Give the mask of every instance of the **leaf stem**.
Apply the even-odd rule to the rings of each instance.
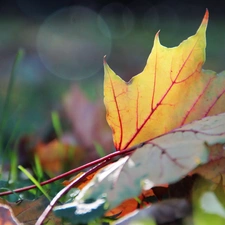
[[[109,159],[106,159],[102,162],[94,167],[90,169],[79,177],[73,181],[68,185],[61,190],[52,200],[38,219],[35,225],[42,225],[44,221],[47,217],[48,215],[51,211],[54,206],[60,198],[70,190],[73,186],[78,184],[87,176],[95,172],[104,166],[108,164],[111,159],[112,158],[107,158]]]
[[[108,162],[114,158],[118,156],[123,156],[127,154],[129,154],[134,151],[137,147],[134,147],[120,152],[118,151],[114,152],[103,157],[88,163],[76,168],[69,171],[58,176],[54,177],[50,179],[40,183],[41,186],[54,182],[63,178],[65,178],[65,177],[90,167],[100,163],[102,163],[106,160]],[[8,191],[2,192],[1,191],[0,196],[3,196],[21,192],[36,188],[38,186],[34,185],[32,185],[25,187],[16,189],[12,191]],[[101,168],[100,166],[99,169]],[[102,166],[103,168],[103,165]]]

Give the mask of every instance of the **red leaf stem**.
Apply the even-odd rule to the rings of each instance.
[[[104,162],[106,159],[108,163],[114,158],[117,156],[122,156],[128,154],[136,149],[138,147],[134,147],[121,152],[117,151],[107,155],[99,159],[93,161],[81,166],[71,170],[58,176],[54,177],[50,179],[40,183],[41,186],[43,186],[47,184],[52,183],[56,181],[83,170],[90,167],[103,162]],[[15,189],[16,190],[2,192],[1,191],[0,196],[10,195],[11,194],[18,193],[32,189],[36,188],[36,185],[31,185],[26,187]],[[99,169],[101,168],[100,166]]]

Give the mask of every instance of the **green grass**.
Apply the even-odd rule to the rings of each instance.
[[[63,133],[61,124],[58,112],[57,111],[53,111],[51,115],[52,117],[52,121],[53,127],[57,137],[59,138],[61,137]]]
[[[37,187],[46,198],[50,201],[51,201],[51,197],[49,195],[46,191],[34,177],[30,172],[23,167],[24,166],[19,165],[18,168],[32,181]]]

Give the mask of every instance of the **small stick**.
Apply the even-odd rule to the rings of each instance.
[[[70,175],[75,173],[92,166],[105,161],[106,160],[111,159],[117,156],[122,156],[128,154],[136,149],[137,148],[133,148],[129,149],[121,151],[117,151],[110,154],[99,159],[93,161],[81,166],[71,170],[67,172],[57,176],[45,181],[40,183],[41,186],[51,183]],[[8,191],[2,192],[1,191],[0,196],[3,196],[8,195],[25,191],[36,188],[36,185],[32,185],[25,187],[16,189],[12,191]]]
[[[36,225],[42,225],[44,221],[47,217],[48,215],[51,211],[54,206],[61,197],[70,190],[73,186],[78,184],[87,176],[91,174],[108,164],[108,163],[111,159],[109,157],[107,161],[107,159],[101,163],[90,169],[79,177],[73,181],[59,192],[52,200],[48,206],[46,208],[35,224]]]

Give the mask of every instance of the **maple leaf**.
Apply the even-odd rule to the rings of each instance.
[[[153,48],[143,72],[133,77],[129,82],[125,82],[110,69],[106,62],[104,64],[105,75],[104,84],[104,101],[107,113],[107,121],[113,132],[114,144],[117,150],[123,150],[163,134],[175,128],[201,118],[225,111],[225,104],[221,104],[225,99],[224,95],[225,89],[225,80],[223,75],[217,75],[211,71],[202,72],[202,66],[205,60],[205,55],[206,39],[205,35],[208,21],[208,12],[207,9],[201,24],[196,34],[183,41],[179,46],[172,48],[167,48],[161,45],[159,39],[159,32],[156,34]]]
[[[211,158],[219,156],[225,142],[225,112],[225,105],[221,103],[225,98],[225,73],[217,74],[211,71],[203,71],[202,66],[205,59],[205,49],[206,45],[205,34],[208,21],[208,11],[206,11],[204,18],[196,34],[181,43],[178,47],[166,48],[160,44],[158,34],[156,35],[153,48],[144,71],[133,78],[127,83],[114,73],[105,62],[104,98],[107,114],[107,121],[113,131],[114,144],[117,150],[135,151],[129,156],[124,157],[113,163],[99,170],[94,177],[79,193],[73,202],[62,206],[55,207],[56,215],[65,216],[76,223],[89,221],[103,215],[106,210],[114,209],[125,200],[138,196],[143,191],[159,185],[174,183],[201,165],[208,163]],[[69,216],[67,212],[73,212]]]
[[[125,200],[139,195],[143,189],[149,189],[153,187],[168,183],[174,183],[187,174],[199,165],[207,163],[209,159],[208,154],[211,149],[218,145],[222,146],[225,142],[225,113],[214,116],[211,116],[173,130],[162,136],[146,142],[142,147],[137,148],[135,152],[130,156],[123,157],[116,162],[109,165],[101,169],[94,177],[79,193],[73,202],[62,206],[55,207],[55,213],[59,216],[65,215],[72,221],[81,222],[88,221],[104,214],[104,210],[111,210],[120,204]],[[85,212],[88,212],[87,217],[84,218]]]

